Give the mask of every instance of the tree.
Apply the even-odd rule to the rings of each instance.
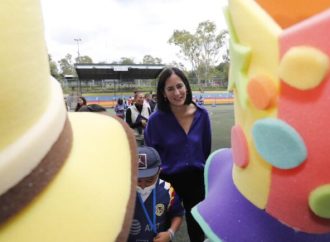
[[[131,64],[135,64],[134,61],[134,59],[132,58],[126,57],[122,57],[119,63],[120,64],[130,65]]]
[[[56,62],[52,60],[52,58],[50,54],[48,54],[49,65],[50,67],[50,72],[53,77],[58,80],[59,78],[60,77],[58,68]]]
[[[221,86],[226,87],[228,84],[229,67],[229,62],[225,62],[227,61],[220,63],[216,68],[217,72],[218,70],[219,76],[218,74],[221,84]]]
[[[203,74],[204,71],[204,77],[205,81],[210,79],[210,68],[214,66],[219,60],[221,55],[220,49],[224,44],[225,33],[228,31],[223,31],[218,34],[215,33],[216,29],[216,25],[210,21],[206,21],[199,24],[196,34],[197,42],[199,46],[201,63],[200,67]]]
[[[161,64],[162,60],[160,58],[156,57],[155,58],[150,55],[146,55],[143,57],[142,64]]]
[[[87,56],[80,56],[78,60],[78,57],[75,58],[75,62],[78,63],[82,64],[82,63],[86,64],[90,64],[94,62],[93,61],[91,57]]]
[[[67,54],[66,56],[59,61],[58,62],[60,66],[62,78],[63,77],[66,75],[72,75],[76,76],[76,74],[72,60],[72,56],[71,54]]]
[[[184,71],[187,71],[183,63],[179,62],[179,63],[175,61],[173,61],[167,65],[170,65],[168,66],[176,67]]]
[[[191,63],[192,68],[195,73],[198,82],[199,84],[201,79],[206,80],[210,80],[211,76],[211,68],[213,68],[220,59],[221,55],[220,49],[225,45],[226,37],[228,35],[228,31],[224,30],[216,34],[216,25],[210,21],[200,22],[194,35],[185,30],[175,30],[169,41],[170,44],[174,44],[180,48],[180,55]]]
[[[196,70],[199,64],[198,62],[198,58],[197,43],[194,36],[189,32],[185,30],[179,31],[180,30],[175,30],[173,34],[169,40],[169,43],[177,46],[181,49],[179,51],[182,58],[189,61],[191,65],[193,70]],[[198,74],[199,73],[195,72],[197,79],[199,79]]]
[[[224,54],[222,56],[223,62],[228,63],[230,63],[230,57],[228,45],[227,47]]]

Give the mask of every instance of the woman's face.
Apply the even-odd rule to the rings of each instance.
[[[173,73],[166,81],[164,91],[164,97],[166,97],[171,105],[174,106],[183,106],[185,102],[186,99],[187,91],[186,87],[183,81],[177,75]]]
[[[83,99],[79,98],[78,101],[79,104],[81,105],[85,104],[84,103]]]

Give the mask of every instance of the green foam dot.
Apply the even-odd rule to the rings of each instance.
[[[330,219],[330,184],[326,184],[328,185],[323,185],[318,187],[311,192],[309,196],[309,206],[312,211],[317,215],[320,217]]]

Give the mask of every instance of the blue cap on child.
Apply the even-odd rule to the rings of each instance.
[[[143,147],[138,147],[138,158],[139,156],[138,163],[138,169],[139,171],[138,178],[143,178],[155,176],[158,172],[160,168],[161,162],[161,161],[160,157],[158,153],[154,148],[146,146],[141,146]]]

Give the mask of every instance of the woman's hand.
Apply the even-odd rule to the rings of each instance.
[[[141,124],[143,128],[145,128],[147,123],[147,121],[145,120],[141,120]]]
[[[153,241],[156,242],[169,242],[170,240],[170,233],[167,231],[163,232],[161,232],[157,234],[157,235],[154,239]]]

